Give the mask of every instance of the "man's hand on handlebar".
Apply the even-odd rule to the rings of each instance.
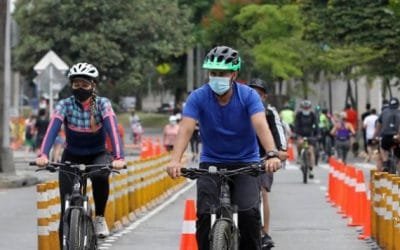
[[[183,166],[180,162],[172,161],[169,163],[168,164],[166,170],[169,176],[174,179],[181,176],[181,169]]]
[[[44,155],[42,156],[41,156],[37,158],[36,158],[35,162],[37,166],[41,168],[46,166],[49,162],[48,157]]]
[[[281,160],[277,157],[272,157],[274,158],[270,158],[265,161],[265,171],[268,172],[274,172],[281,168]]]
[[[112,164],[113,169],[117,170],[121,170],[122,169],[126,166],[126,163],[124,159],[119,159],[117,160],[113,160],[111,166]]]

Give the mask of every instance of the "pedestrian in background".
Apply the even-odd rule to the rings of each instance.
[[[49,123],[49,118],[48,120],[46,109],[40,109],[38,115],[38,117],[35,124],[35,131],[36,141],[35,143],[36,147],[40,147],[45,136]]]
[[[201,140],[200,137],[200,133],[199,126],[198,122],[196,122],[196,126],[191,137],[190,142],[190,146],[192,154],[192,162],[196,162],[198,161],[199,151],[199,145]]]
[[[363,123],[363,128],[365,131],[365,137],[367,141],[367,154],[366,161],[369,162],[372,158],[373,150],[377,147],[377,143],[374,139],[374,135],[377,123],[378,117],[375,109],[371,109],[373,110],[370,110],[370,114],[364,118]]]
[[[168,152],[171,152],[173,149],[176,138],[178,133],[179,127],[178,123],[177,122],[177,117],[173,115],[172,114],[169,118],[169,124],[165,125],[163,132],[163,144],[165,148]]]
[[[335,124],[331,131],[331,135],[335,136],[335,144],[338,157],[338,158],[342,160],[342,162],[346,163],[348,151],[350,150],[351,142],[351,138],[355,136],[355,131],[352,124],[351,123],[347,121],[347,117],[345,112],[341,112],[339,116],[339,119]]]
[[[364,147],[364,151],[368,154],[368,140],[366,136],[366,129],[364,125],[364,122],[365,118],[371,114],[371,105],[372,104],[368,103],[366,105],[366,110],[365,112],[361,114],[361,121],[363,125],[362,128],[363,143]]]
[[[26,152],[33,152],[35,149],[35,140],[34,135],[36,119],[36,116],[32,115],[30,115],[25,121],[25,140]]]

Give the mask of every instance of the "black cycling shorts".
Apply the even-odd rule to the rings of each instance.
[[[398,158],[400,158],[400,148],[399,144],[394,141],[393,136],[394,135],[383,135],[381,139],[381,148],[387,151],[389,151],[394,145],[394,155]]]
[[[273,181],[273,173],[270,172],[266,173],[268,172],[264,173],[259,176],[260,186],[266,190],[267,192],[271,192],[271,189]]]

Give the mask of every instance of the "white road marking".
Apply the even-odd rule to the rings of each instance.
[[[177,199],[184,193],[194,186],[196,182],[192,180],[189,184],[177,192],[167,200],[144,216],[133,222],[131,225],[124,229],[120,232],[112,236],[108,237],[108,240],[116,240],[123,235],[130,232],[141,224],[160,212],[167,206],[171,203],[175,201]],[[107,249],[112,246],[111,242],[106,240],[108,242],[106,243],[100,244],[99,249]]]
[[[318,188],[322,191],[326,191],[327,189],[327,187],[325,186],[321,186]]]
[[[312,182],[316,184],[318,184],[322,182],[318,179],[313,179]]]

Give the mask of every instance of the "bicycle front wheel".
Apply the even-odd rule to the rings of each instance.
[[[212,230],[212,234],[210,248],[212,250],[230,250],[232,245],[231,238],[232,229],[231,231],[231,225],[228,221],[224,220],[217,220],[214,225]]]
[[[69,250],[79,250],[84,249],[85,236],[84,229],[83,220],[84,222],[84,217],[81,210],[79,209],[72,209],[70,214],[68,242]]]

